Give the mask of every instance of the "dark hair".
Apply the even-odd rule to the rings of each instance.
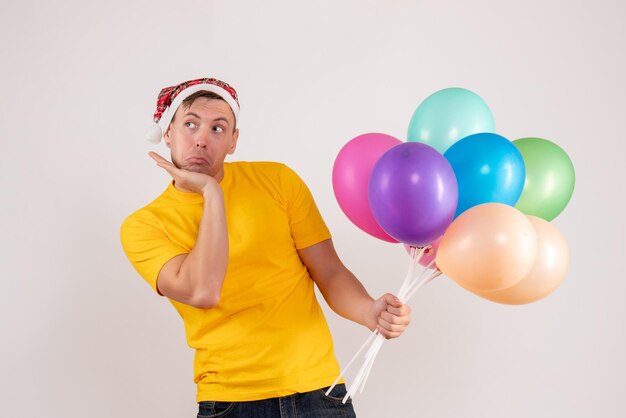
[[[180,106],[184,108],[184,109],[188,109],[196,100],[200,98],[204,98],[208,100],[219,100],[227,103],[224,98],[217,94],[210,91],[202,90],[195,93],[184,99]],[[235,125],[233,127],[233,133],[236,128],[236,118],[232,109],[229,104],[229,108],[233,117]],[[177,113],[176,111],[170,123],[173,123]]]

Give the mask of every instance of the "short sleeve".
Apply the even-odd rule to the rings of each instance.
[[[156,292],[160,294],[157,288],[157,279],[160,271],[165,264],[174,257],[178,255],[188,253],[187,250],[171,241],[160,227],[157,219],[147,211],[143,212],[139,211],[128,217],[121,226],[120,235],[122,246],[129,260],[138,273],[147,281]]]
[[[289,167],[283,166],[281,177],[281,182],[285,190],[286,205],[289,218],[291,232],[296,248],[301,249],[331,238],[331,235],[321,215],[309,189],[302,179]]]

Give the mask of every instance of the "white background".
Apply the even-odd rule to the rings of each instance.
[[[577,172],[576,190],[567,208],[554,222],[569,242],[572,258],[565,283],[545,301],[515,308],[484,301],[443,278],[426,287],[413,302],[413,322],[404,337],[384,345],[364,393],[354,401],[359,417],[626,417],[623,395],[626,369],[624,250],[624,150],[626,5],[622,0],[438,1],[161,1],[1,1],[0,6],[0,189],[2,193],[0,209],[0,415],[6,417],[193,417],[196,412],[191,350],[186,346],[182,321],[166,300],[155,295],[126,260],[119,242],[119,226],[127,215],[152,200],[167,186],[168,178],[145,154],[154,147],[142,139],[160,88],[193,78],[216,75],[237,87],[242,105],[239,148],[231,160],[274,160],[286,162],[307,181],[327,222],[341,257],[374,295],[397,290],[407,268],[403,248],[379,241],[354,227],[338,207],[331,186],[331,167],[340,148],[350,139],[365,132],[384,132],[403,139],[414,108],[433,91],[454,86],[469,88],[483,97],[494,113],[497,132],[511,139],[534,135],[555,141],[569,153]],[[344,365],[367,336],[367,330],[329,313],[338,359]],[[155,148],[167,155],[163,144]]]

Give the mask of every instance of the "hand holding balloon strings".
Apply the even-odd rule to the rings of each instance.
[[[433,259],[422,272],[418,278],[408,283],[403,292],[401,287],[399,299],[405,304],[422,286],[443,274],[437,270],[431,271],[425,278],[424,276],[428,271],[428,270],[434,263]],[[384,340],[380,334],[379,334],[365,356],[366,359],[362,368],[364,371],[362,380],[355,380],[352,386],[357,389],[362,393],[376,357],[379,351],[381,350]],[[346,395],[343,400],[344,404],[348,398]],[[415,264],[419,263],[419,259],[415,259]]]
[[[369,348],[365,355],[365,360],[342,402],[345,403],[349,397],[353,397],[354,393],[358,390],[362,392],[376,357],[382,346],[385,339],[376,329],[370,335],[337,377],[326,393],[328,395],[339,381],[344,375],[364,349],[369,345]],[[429,268],[434,264],[434,259],[424,268],[419,276],[415,279],[415,268],[425,251],[429,247],[410,247],[410,253],[409,268],[398,293],[398,297],[402,303],[407,303],[410,298],[425,284],[442,274],[437,270],[429,272]]]

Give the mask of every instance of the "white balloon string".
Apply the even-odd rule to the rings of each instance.
[[[435,261],[436,260],[432,260],[422,271],[420,275],[414,280],[413,280],[405,290],[404,294],[399,298],[404,304],[409,299],[405,297],[417,286],[422,286],[419,283],[422,281],[424,276],[428,273],[429,273],[429,269],[431,268]]]
[[[365,356],[365,361],[357,373],[355,379],[343,399],[344,404],[348,398],[352,397],[357,390],[362,393],[376,358],[384,342],[384,337],[376,330],[371,333],[367,339],[340,373],[333,383],[326,392],[327,397],[332,390],[351,366],[355,360],[367,345],[371,344]],[[403,303],[409,299],[422,284],[425,280],[417,284],[430,266],[434,263],[434,260],[423,270],[417,279],[412,279],[415,273],[415,269],[428,247],[415,247],[411,246],[409,252],[409,265],[407,273],[398,292],[398,298]],[[376,336],[376,339],[372,339]]]
[[[359,393],[362,393],[364,389],[365,385],[370,373],[375,360],[377,356],[381,349],[384,342],[384,338],[381,338],[380,341],[381,342],[375,341],[374,344],[376,347],[373,351],[372,355],[365,372],[362,383],[360,384],[360,388]]]
[[[362,379],[362,377],[365,371],[365,367],[369,361],[369,357],[367,357],[364,364],[359,370],[352,385],[349,388],[347,392],[342,401],[345,404],[348,398],[353,397],[353,395],[355,391]]]
[[[358,372],[344,399],[344,402],[358,390],[362,392],[373,365],[374,361],[384,342],[384,337],[379,334],[370,347],[365,356],[365,360]],[[402,301],[414,280],[412,280],[415,270],[415,268],[424,254],[427,247],[411,247],[409,253],[409,265],[407,273],[398,293],[398,298]]]
[[[441,271],[437,270],[435,271],[434,271],[421,282],[412,290],[410,292],[407,296],[406,301],[408,302],[409,299],[424,285],[428,283],[438,277],[442,274]]]
[[[327,391],[326,393],[327,397],[336,385],[341,378],[343,377],[354,361],[363,350],[372,340],[378,334],[378,330],[374,330],[369,336],[363,344],[344,368]]]
[[[379,334],[374,341],[369,349],[365,360],[348,392],[343,399],[344,404],[348,398],[353,398],[355,394],[360,387],[362,392],[364,386],[364,382],[372,367],[374,361],[378,352],[379,352],[383,342],[384,342],[384,337]]]
[[[410,284],[415,271],[415,267],[421,258],[424,252],[425,247],[421,247],[417,248],[411,246],[409,256],[409,264],[407,273],[403,281],[398,294],[401,295],[405,293],[407,288]]]
[[[431,260],[425,267],[425,269],[432,269],[433,264],[434,266],[435,260],[435,259]]]

